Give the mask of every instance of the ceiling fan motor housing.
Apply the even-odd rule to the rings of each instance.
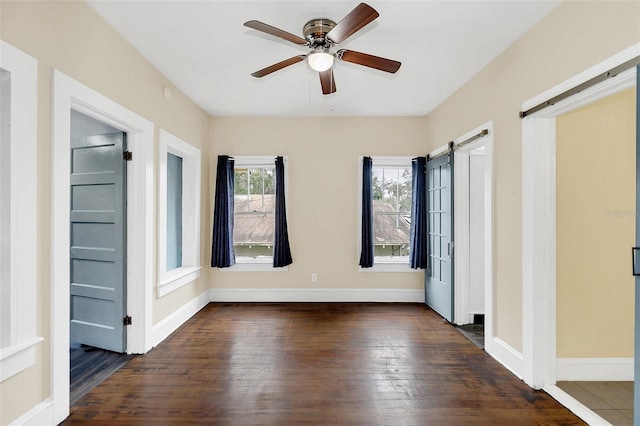
[[[329,47],[333,44],[326,38],[326,34],[337,25],[334,21],[324,18],[320,19],[314,19],[306,23],[303,28],[304,37],[307,41],[310,47],[314,48],[319,47]]]

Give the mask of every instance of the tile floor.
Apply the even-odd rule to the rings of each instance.
[[[586,381],[578,381],[574,382],[558,382],[557,386],[579,401],[601,417],[608,421],[613,425],[620,426],[633,425],[633,391],[634,383],[625,381],[596,382]]]

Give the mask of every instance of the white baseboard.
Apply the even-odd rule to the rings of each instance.
[[[397,302],[420,303],[424,302],[424,290],[395,289],[345,289],[323,288],[314,289],[298,288],[251,289],[247,288],[236,289],[230,288],[214,288],[209,290],[209,300],[213,302]]]
[[[557,381],[634,381],[634,359],[631,357],[627,358],[557,358],[556,377]]]
[[[484,349],[487,353],[499,362],[521,380],[523,376],[523,355],[497,336],[492,338],[490,346]]]
[[[589,425],[594,426],[611,426],[611,423],[602,418],[592,411],[587,407],[558,387],[554,385],[544,386],[543,390],[565,407],[579,417]]]
[[[9,424],[12,426],[35,426],[54,425],[53,416],[53,403],[51,398],[40,403],[17,419]]]
[[[153,326],[152,331],[152,341],[153,347],[155,347],[200,310],[209,303],[209,293],[206,291],[182,306],[165,318]]]

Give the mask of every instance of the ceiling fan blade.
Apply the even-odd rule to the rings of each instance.
[[[320,80],[322,88],[323,95],[330,94],[336,92],[335,80],[333,73],[333,67],[323,72],[319,72]]]
[[[298,55],[275,64],[250,74],[254,77],[260,78],[279,70],[304,60],[306,56],[304,55]]]
[[[397,72],[401,65],[400,62],[368,54],[350,50],[342,49],[337,52],[335,56],[341,60],[372,68],[391,73]]]
[[[375,19],[379,16],[378,12],[370,6],[364,3],[361,3],[346,16],[332,29],[326,34],[326,38],[336,44],[340,43]]]
[[[308,43],[305,39],[285,31],[264,23],[254,20],[250,20],[252,21],[245,22],[244,26],[278,37],[298,45],[304,46]]]

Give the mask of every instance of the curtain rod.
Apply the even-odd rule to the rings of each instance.
[[[432,160],[447,154],[459,148],[480,138],[485,136],[489,133],[488,129],[484,129],[477,134],[476,134],[458,143],[451,141],[447,144],[442,147],[437,149],[431,152],[439,151],[437,150],[442,149],[442,151],[438,152],[433,155],[427,155],[427,161]]]
[[[519,112],[519,117],[523,119],[528,116],[552,105],[586,89],[610,78],[616,77],[620,73],[636,66],[640,63],[640,56],[637,56],[609,70],[578,85],[573,88],[553,97],[548,100],[537,105],[525,111]]]

